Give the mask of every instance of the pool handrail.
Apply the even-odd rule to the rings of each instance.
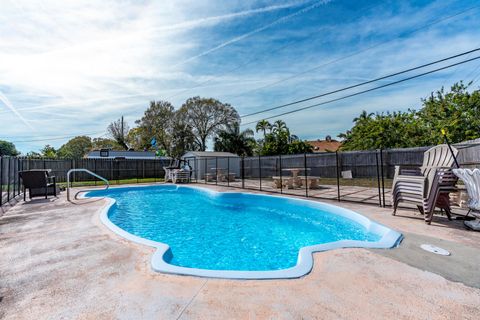
[[[107,190],[109,187],[109,181],[105,178],[87,169],[83,168],[76,168],[74,169],[70,169],[67,173],[67,200],[70,201],[70,174],[73,172],[85,172],[105,182],[107,187],[103,190]],[[82,190],[76,193],[74,198],[77,199],[77,195],[81,192],[91,191],[89,190]]]

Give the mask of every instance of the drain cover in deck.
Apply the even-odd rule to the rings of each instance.
[[[442,248],[429,244],[422,244],[420,247],[424,250],[432,253],[445,256],[449,256],[450,254],[450,252]]]

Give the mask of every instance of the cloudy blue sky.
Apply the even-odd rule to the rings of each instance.
[[[47,143],[58,147],[74,135],[103,136],[108,123],[123,115],[130,125],[142,115],[150,100],[170,100],[177,108],[190,96],[214,97],[235,106],[242,115],[349,85],[480,47],[480,2],[472,0],[450,0],[429,1],[407,0],[358,1],[347,0],[315,1],[287,0],[276,1],[224,0],[189,1],[184,0],[142,1],[55,1],[0,0],[0,139],[13,141],[22,152],[39,149]],[[294,133],[304,139],[315,139],[337,134],[351,127],[352,118],[365,109],[371,112],[419,108],[421,98],[444,85],[448,86],[459,80],[476,80],[475,89],[480,85],[480,59],[470,63],[382,90],[282,117]],[[310,102],[242,119],[246,123],[304,106]],[[339,94],[315,102],[343,95]]]

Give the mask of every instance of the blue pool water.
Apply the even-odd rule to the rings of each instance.
[[[168,264],[192,268],[216,270],[278,270],[296,266],[299,251],[302,247],[342,240],[378,241],[382,236],[369,231],[359,223],[328,211],[315,203],[284,198],[240,193],[218,193],[192,188],[169,186],[151,186],[136,188],[117,188],[104,191],[93,191],[88,193],[89,197],[109,196],[117,201],[109,210],[108,218],[116,225],[127,232],[142,238],[169,244],[172,254],[168,256]]]

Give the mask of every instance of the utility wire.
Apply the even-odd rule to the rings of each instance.
[[[37,139],[28,140],[12,141],[12,143],[23,143],[32,142],[47,141],[60,140],[70,138],[74,138],[78,136],[82,136],[97,135],[105,132],[103,130],[102,132],[88,133],[74,135],[68,136],[59,136],[51,138]],[[105,136],[107,134],[103,134],[101,137]]]
[[[480,5],[476,5],[465,10],[459,12],[453,15],[437,19],[427,24],[415,29],[405,33],[401,33],[396,36],[395,37],[360,50],[354,52],[314,67],[297,73],[269,84],[249,90],[243,92],[230,97],[233,97],[231,98],[243,96],[248,93],[253,92],[270,87],[274,86],[280,83],[290,80],[319,69],[323,67],[327,66],[352,57],[373,49],[383,45],[389,43],[398,38],[408,36],[413,34],[419,31],[430,27],[434,25],[453,18],[462,15],[479,7]]]
[[[418,66],[394,73],[353,85],[325,93],[299,100],[294,101],[289,103],[273,107],[240,116],[243,118],[267,112],[274,110],[283,108],[300,103],[312,100],[344,91],[382,80],[419,69],[453,59],[461,56],[468,55],[476,51],[480,51],[480,47],[475,49],[471,50],[458,54]]]
[[[475,60],[480,59],[480,55],[476,57],[472,58],[453,64],[439,68],[426,72],[413,76],[396,81],[383,85],[365,90],[344,96],[334,99],[304,107],[265,118],[261,120],[266,120],[298,112],[319,106],[324,105],[352,97],[356,96],[376,90],[387,87],[420,77],[437,72],[443,70]],[[247,125],[257,123],[257,121],[251,121],[242,125]]]

